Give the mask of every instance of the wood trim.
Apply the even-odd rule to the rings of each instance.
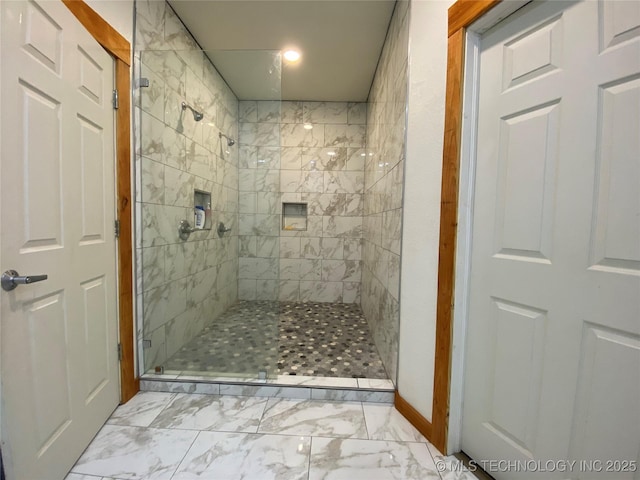
[[[451,36],[462,29],[466,29],[471,24],[502,0],[459,0],[448,9],[448,35]]]
[[[403,398],[401,396],[397,390],[395,392],[394,405],[397,410],[423,435],[430,440],[432,437],[432,424],[409,403]]]
[[[131,202],[131,144],[130,76],[131,50],[130,43],[82,0],[61,0],[83,25],[87,30],[115,59],[116,88],[120,93],[122,100],[116,113],[116,205],[116,216],[120,223],[120,236],[118,240],[118,284],[119,340],[122,350],[122,359],[120,363],[120,381],[121,403],[125,403],[139,391],[139,381],[135,369],[134,346],[133,277],[132,215]]]
[[[498,4],[502,0],[459,0],[449,8],[446,98],[443,155],[439,252],[438,269],[438,285],[436,319],[436,330],[432,434],[429,440],[444,454],[448,454],[447,450],[453,319],[454,301],[459,186],[460,148],[462,124],[462,99],[464,71],[464,46],[467,27]]]
[[[441,199],[437,302],[433,412],[433,432],[432,443],[442,452],[446,454],[447,432],[449,412],[449,398],[452,340],[452,321],[455,275],[455,258],[457,226],[460,134],[461,128],[462,84],[465,30],[461,29],[448,38],[448,50],[447,77]]]
[[[130,86],[130,69],[128,65],[118,58],[116,62],[116,88],[123,98],[117,111],[116,130],[117,154],[116,164],[117,174],[117,209],[116,214],[120,224],[120,233],[118,249],[119,317],[119,338],[122,354],[120,365],[121,389],[121,400],[124,404],[139,391],[139,380],[135,371],[134,330],[133,285],[133,265],[131,179],[131,143],[130,127],[131,115],[129,98]]]
[[[130,44],[124,37],[82,0],[61,0],[67,7],[85,27],[100,44],[111,54],[124,62],[127,66],[131,66],[131,48]]]

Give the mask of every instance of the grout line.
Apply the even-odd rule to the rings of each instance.
[[[367,440],[372,440],[371,436],[370,435],[369,430],[366,419],[366,415],[364,409],[364,402],[360,402],[362,411],[365,428],[367,436]]]
[[[163,407],[149,423],[146,427],[150,427],[150,426],[168,407],[172,404],[176,397],[176,393],[170,393],[170,397],[169,399]]]
[[[264,403],[264,406],[258,422],[258,425],[256,429],[256,433],[260,433],[260,428],[262,425],[269,401],[270,398],[276,398],[274,397],[267,397],[267,399]],[[265,398],[263,397],[258,397],[261,398]]]
[[[187,449],[186,449],[185,453],[171,475],[170,479],[173,479],[175,475],[182,465],[187,455],[202,432],[203,431],[198,431],[193,440]]]
[[[313,443],[313,436],[310,436],[309,448],[308,465],[307,480],[310,480],[311,459]]]

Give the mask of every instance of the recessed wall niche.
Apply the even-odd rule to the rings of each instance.
[[[286,231],[307,231],[307,203],[283,203],[282,218],[282,229]]]
[[[204,212],[204,225],[201,229],[209,230],[212,228],[211,209],[211,193],[200,190],[194,190],[194,225],[195,223],[195,217],[197,213],[195,210],[201,207]]]

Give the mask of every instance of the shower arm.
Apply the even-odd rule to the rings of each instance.
[[[200,121],[203,117],[203,113],[196,110],[185,102],[184,101],[181,103],[182,111],[189,109],[192,113],[196,122]]]
[[[221,132],[219,132],[219,137],[220,139],[224,137],[227,141],[227,146],[231,147],[232,146],[235,144],[235,140],[226,135]]]

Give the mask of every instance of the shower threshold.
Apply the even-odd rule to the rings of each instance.
[[[177,374],[173,371],[162,374],[146,374],[141,377],[140,387],[142,391],[155,391],[160,392],[244,396],[256,396],[337,401],[355,401],[377,403],[394,403],[394,386],[391,380],[385,379],[321,377],[280,375],[262,380],[256,376],[255,378],[200,375],[190,372],[186,374]]]

